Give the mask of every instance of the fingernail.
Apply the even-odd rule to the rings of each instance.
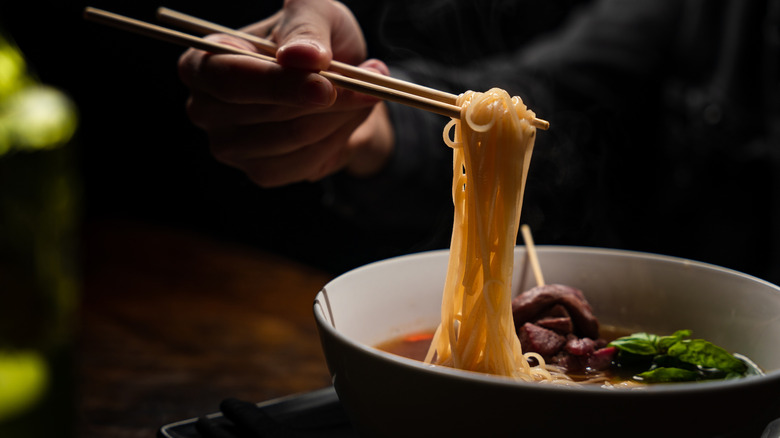
[[[330,62],[330,56],[327,50],[319,43],[313,40],[299,40],[287,44],[279,48],[276,54],[277,61],[284,67],[304,70],[315,71],[326,69]]]
[[[315,50],[320,53],[323,53],[327,51],[325,49],[318,41],[314,40],[300,40],[295,43],[304,46],[309,46],[313,48]]]

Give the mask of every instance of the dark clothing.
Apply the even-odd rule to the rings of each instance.
[[[603,0],[573,15],[558,32],[534,35],[534,40],[514,51],[490,56],[461,65],[431,62],[428,56],[395,65],[393,74],[451,92],[501,87],[522,98],[540,117],[551,121],[552,130],[539,133],[528,180],[522,222],[531,224],[537,243],[614,247],[662,253],[715,263],[780,282],[777,266],[778,234],[778,117],[778,7],[772,2],[753,0]],[[379,229],[405,230],[420,240],[420,248],[448,246],[451,227],[451,151],[441,142],[444,118],[398,105],[390,105],[397,136],[397,151],[387,169],[376,178],[358,181],[342,176],[332,179],[331,205],[355,223],[371,223]],[[454,31],[439,37],[440,46],[447,47]]]

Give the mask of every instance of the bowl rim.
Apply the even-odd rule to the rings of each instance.
[[[439,257],[449,253],[449,249],[440,249],[401,255],[369,263],[345,272],[332,279],[316,294],[313,305],[314,316],[318,328],[352,348],[380,360],[425,373],[432,373],[446,378],[461,379],[490,386],[519,387],[533,391],[570,391],[575,390],[582,394],[614,394],[614,396],[635,397],[644,394],[661,394],[687,392],[699,394],[752,387],[765,385],[770,381],[780,380],[780,368],[758,376],[751,376],[735,379],[704,382],[689,382],[649,385],[641,390],[633,390],[620,388],[608,389],[596,385],[569,386],[552,384],[525,382],[501,376],[441,366],[430,365],[423,362],[383,351],[375,347],[358,342],[340,332],[326,319],[325,312],[329,311],[329,301],[327,297],[327,288],[342,277],[390,263],[397,263],[420,258]],[[761,283],[780,294],[780,286],[746,273],[704,262],[678,257],[639,251],[595,247],[552,245],[536,245],[537,252],[566,252],[570,253],[615,255],[640,259],[652,259],[665,262],[680,263],[739,276],[755,282]],[[516,245],[515,252],[524,247],[524,245]]]

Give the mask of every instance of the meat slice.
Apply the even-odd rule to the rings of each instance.
[[[617,347],[605,347],[596,350],[588,356],[586,368],[597,371],[604,370],[610,367],[617,353]]]
[[[551,330],[529,323],[525,323],[518,331],[518,336],[520,340],[523,351],[531,351],[536,352],[546,359],[554,355],[563,347],[566,342],[565,337]]]
[[[616,350],[610,347],[605,348],[606,342],[599,337],[599,324],[581,290],[558,284],[551,284],[533,288],[521,294],[512,301],[513,316],[523,351],[539,353],[549,363],[556,364],[571,372],[586,372],[590,370],[602,370],[611,366]]]
[[[580,290],[568,286],[557,284],[550,284],[533,288],[517,296],[512,302],[513,315],[516,327],[522,326],[525,322],[534,321],[557,305],[563,306],[570,317],[573,324],[573,333],[580,337],[598,338],[599,332],[598,322],[592,311],[591,307]]]
[[[555,318],[559,317],[564,318],[570,318],[569,313],[563,305],[559,304],[556,304],[539,313],[538,316],[540,318]]]
[[[563,335],[572,333],[574,328],[570,317],[546,317],[540,319],[536,321],[536,324],[540,326],[554,331],[559,334]]]
[[[556,304],[539,314],[533,322],[538,325],[555,331],[560,334],[564,335],[572,333],[574,329],[574,327],[569,313],[563,305]]]
[[[577,338],[573,336],[568,337],[566,343],[564,347],[565,351],[573,355],[581,356],[591,354],[595,351],[596,342],[589,338]]]

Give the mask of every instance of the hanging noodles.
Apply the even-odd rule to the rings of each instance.
[[[460,95],[457,103],[461,108],[461,119],[449,121],[444,130],[444,142],[454,150],[452,194],[455,210],[448,269],[442,301],[442,318],[426,358],[428,363],[516,378],[528,381],[557,381],[569,378],[545,366],[544,360],[536,353],[523,354],[515,329],[511,309],[511,280],[513,265],[513,253],[517,235],[525,183],[534,144],[536,129],[529,123],[535,116],[518,97],[510,97],[506,91],[496,88],[483,93],[470,91]],[[532,367],[527,360],[533,357],[538,365]],[[450,131],[454,131],[454,138],[450,138]]]

